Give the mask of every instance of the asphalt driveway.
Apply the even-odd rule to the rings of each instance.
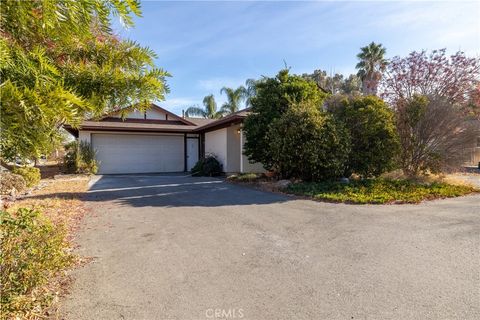
[[[213,178],[194,178],[180,175],[164,176],[103,176],[93,185],[88,197],[88,204],[92,209],[78,238],[80,255],[95,257],[93,262],[72,272],[75,279],[70,295],[64,299],[61,310],[67,319],[259,319],[480,319],[480,195],[435,201],[417,205],[360,206],[322,203],[292,198],[233,185]]]

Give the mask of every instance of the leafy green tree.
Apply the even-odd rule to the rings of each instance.
[[[79,1],[50,0],[46,1],[8,1],[2,1],[0,16],[0,73],[1,127],[0,142],[3,158],[7,159],[15,157],[34,158],[49,152],[59,136],[58,131],[63,124],[78,126],[84,118],[99,116],[107,112],[135,104],[140,109],[147,108],[152,100],[163,100],[168,89],[164,79],[170,74],[154,66],[155,54],[149,49],[127,40],[114,36],[110,27],[112,17],[119,17],[127,28],[133,26],[132,15],[140,15],[140,6],[138,1],[91,0]]]
[[[267,138],[270,144],[270,156],[273,170],[283,178],[300,178],[307,181],[316,181],[335,178],[341,176],[344,172],[350,149],[349,136],[342,124],[337,122],[331,115],[320,111],[318,106],[309,101],[294,104],[279,118],[275,119],[269,127]]]
[[[204,96],[203,102],[204,108],[203,108],[196,106],[192,106],[188,108],[187,109],[185,113],[186,117],[193,116],[199,116],[204,118],[215,119],[221,118],[224,114],[224,112],[222,111],[217,111],[217,104],[216,102],[213,94],[212,94],[205,97]]]
[[[251,100],[256,94],[256,86],[257,80],[253,79],[247,79],[245,82],[246,94],[246,98],[245,105],[248,107],[252,106],[251,105]]]
[[[241,103],[247,99],[247,90],[244,86],[240,86],[236,89],[229,88],[227,87],[223,87],[220,92],[222,94],[226,93],[227,97],[227,101],[223,104],[221,109],[224,114],[232,113],[236,112],[241,109]]]
[[[384,57],[386,53],[386,49],[381,44],[377,44],[373,42],[368,45],[359,49],[362,51],[356,56],[360,60],[355,67],[359,70],[357,74],[362,81],[362,90],[363,94],[368,95],[376,95],[377,93],[378,85],[382,77],[382,72],[386,69],[387,65],[387,61]]]
[[[357,75],[353,74],[352,74],[347,77],[349,78],[345,78],[341,84],[340,88],[340,92],[344,94],[355,95],[359,95],[361,92],[361,80]]]
[[[301,77],[315,81],[320,88],[326,92],[333,94],[356,94],[360,93],[361,81],[357,76],[352,74],[347,79],[341,74],[336,73],[335,75],[329,76],[325,70],[321,70],[317,69],[311,74],[304,73]]]
[[[294,103],[307,102],[315,106],[320,110],[326,93],[322,92],[313,81],[305,79],[300,76],[294,75],[290,75],[287,69],[280,71],[276,77],[272,78],[264,78],[257,81],[255,86],[256,94],[251,100],[251,109],[252,113],[245,119],[244,128],[246,138],[245,147],[245,154],[253,161],[262,163],[266,169],[273,169],[274,163],[271,158],[270,141],[267,136],[270,124],[276,119],[281,117]]]
[[[396,129],[394,113],[383,100],[374,96],[366,96],[348,97],[342,96],[340,97],[334,97],[326,103],[327,109],[338,121],[343,122],[348,131],[351,138],[351,151],[349,155],[345,173],[348,177],[352,172],[365,177],[377,176],[385,172],[394,168],[399,149],[399,139]]]

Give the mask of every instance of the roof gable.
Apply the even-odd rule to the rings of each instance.
[[[120,110],[109,113],[98,120],[101,121],[110,121],[115,118],[122,119],[126,121],[145,122],[154,122],[156,121],[166,123],[170,122],[170,121],[186,125],[196,125],[196,124],[181,117],[157,105],[152,103],[150,108],[147,108],[145,112],[141,112],[135,109],[135,106],[131,106]]]
[[[229,126],[233,124],[241,123],[245,118],[251,112],[250,108],[243,109],[219,119],[205,119],[201,118],[195,119],[185,119],[172,113],[159,106],[152,104],[151,108],[160,114],[168,115],[168,120],[157,119],[133,118],[122,118],[117,116],[121,111],[117,111],[106,115],[99,120],[93,119],[83,121],[79,127],[73,127],[69,125],[62,125],[66,130],[78,137],[78,130],[105,131],[123,131],[156,132],[200,133],[212,131]],[[124,108],[122,111],[127,111]]]

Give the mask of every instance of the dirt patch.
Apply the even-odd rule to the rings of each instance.
[[[40,211],[55,223],[65,225],[69,231],[69,237],[76,229],[86,210],[83,202],[83,198],[88,188],[89,177],[84,177],[80,179],[64,180],[58,180],[48,179],[42,180],[38,187],[31,190],[29,194],[19,197],[15,201],[4,204],[8,211],[15,211],[19,208],[33,208]]]

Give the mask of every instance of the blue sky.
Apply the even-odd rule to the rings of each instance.
[[[387,57],[405,55],[414,50],[447,48],[449,52],[461,50],[472,56],[480,56],[480,2],[433,2],[405,1],[401,2],[385,1],[366,2],[326,1],[319,2],[267,1],[142,1],[143,17],[136,19],[135,27],[128,30],[116,28],[120,36],[134,40],[154,50],[158,54],[157,65],[173,74],[168,80],[171,91],[166,100],[158,104],[178,114],[190,105],[200,104],[204,96],[213,93],[220,107],[225,98],[219,92],[222,86],[236,87],[244,83],[247,78],[258,78],[263,75],[272,76],[286,64],[290,67],[292,73],[312,72],[315,68],[347,74],[355,72],[356,56],[360,47],[373,41],[382,43],[387,49]]]

